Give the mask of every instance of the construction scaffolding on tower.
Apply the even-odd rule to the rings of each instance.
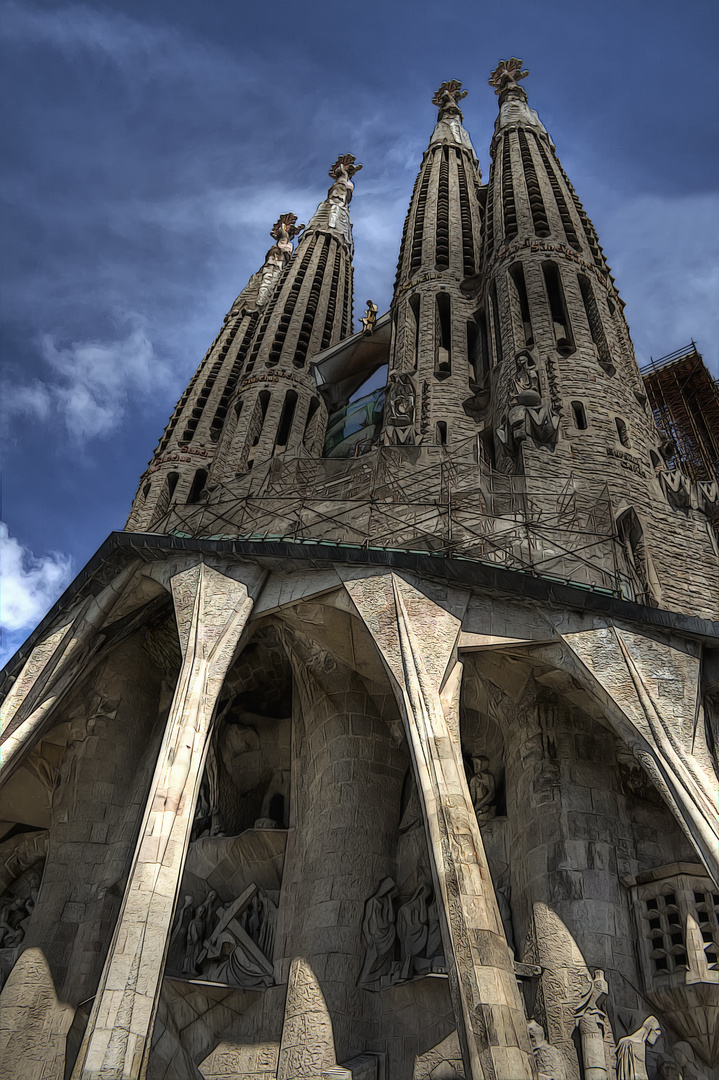
[[[671,468],[679,468],[693,481],[719,481],[719,385],[707,369],[693,340],[690,345],[644,366],[640,370],[657,425],[673,445],[669,462]]]
[[[429,445],[407,447],[379,446],[355,459],[322,459],[275,457],[230,482],[217,483],[198,504],[172,505],[151,530],[200,538],[292,542],[405,551],[482,562],[631,599],[637,599],[624,560],[607,486],[582,490],[572,475],[546,479],[542,491],[531,489],[523,475],[498,472],[484,461],[474,438],[452,447]]]

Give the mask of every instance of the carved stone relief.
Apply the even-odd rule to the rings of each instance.
[[[655,1016],[649,1016],[637,1031],[618,1040],[617,1047],[617,1080],[649,1080],[646,1064],[646,1047],[654,1045],[661,1034],[661,1029]]]
[[[439,923],[439,915],[430,884],[421,882],[404,904],[398,901],[394,879],[388,878],[381,882],[375,893],[367,900],[362,926],[362,939],[365,950],[364,960],[358,983],[366,989],[380,990],[416,977],[423,977],[432,972],[444,972],[445,966]]]
[[[385,445],[415,445],[422,440],[417,434],[415,423],[416,401],[416,390],[411,378],[407,373],[391,372],[389,376],[385,406],[384,423],[385,427],[383,441]]]
[[[552,449],[558,438],[560,417],[551,405],[543,401],[537,365],[529,350],[522,350],[515,355],[514,393],[510,399],[509,407],[496,430],[497,437],[511,455],[516,455],[524,442],[528,440],[538,447],[544,446]]]

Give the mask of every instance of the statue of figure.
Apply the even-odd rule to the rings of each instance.
[[[495,790],[495,782],[493,776],[488,770],[489,760],[483,756],[472,757],[472,764],[474,772],[469,782],[469,790],[478,823],[490,820],[496,816],[496,808],[494,804]]]
[[[189,924],[192,918],[194,901],[192,895],[185,895],[182,908],[178,911],[171,934],[168,952],[168,970],[181,970],[187,947],[187,935]]]
[[[417,887],[409,900],[399,908],[397,915],[397,935],[400,941],[401,955],[400,978],[404,980],[411,978],[414,973],[414,960],[425,952],[428,935],[428,921],[427,898],[430,890],[424,882]]]
[[[366,313],[365,314],[361,321],[363,328],[363,333],[367,335],[371,334],[375,326],[378,310],[378,306],[368,299]]]
[[[384,441],[385,445],[414,445],[416,440],[414,427],[416,394],[413,382],[408,373],[391,372],[389,376],[385,407],[385,424]]]
[[[198,975],[197,966],[199,956],[207,930],[210,915],[216,896],[215,891],[210,891],[203,904],[198,907],[193,918],[189,922],[186,937],[187,946],[182,969],[183,974]]]
[[[699,1063],[692,1047],[685,1041],[680,1041],[674,1045],[672,1052],[681,1070],[681,1080],[710,1080],[709,1074]]]
[[[590,980],[590,984],[575,1011],[580,1034],[584,1080],[607,1080],[608,1073],[605,1049],[605,1036],[609,1028],[608,1017],[598,1003],[600,998],[607,994],[609,988],[602,969],[596,969]]]
[[[378,981],[380,977],[388,971],[393,959],[396,934],[393,901],[396,891],[395,882],[390,878],[385,878],[375,893],[366,903],[362,927],[362,939],[365,946],[365,958],[358,982],[365,983]]]
[[[646,1045],[653,1046],[661,1034],[661,1029],[657,1019],[651,1014],[636,1032],[620,1039],[617,1044],[617,1080],[648,1080],[648,1075],[646,1067]]]
[[[548,405],[543,403],[537,366],[529,350],[522,350],[515,355],[514,395],[510,399],[508,411],[497,429],[497,436],[510,453],[516,454],[523,442],[529,438],[537,445],[553,446],[558,438],[560,416]]]
[[[537,1067],[537,1080],[567,1080],[566,1065],[561,1051],[547,1042],[543,1026],[531,1019],[528,1024],[528,1030],[535,1060]]]
[[[494,87],[496,96],[508,90],[522,90],[518,85],[519,81],[528,76],[529,72],[522,69],[522,61],[517,58],[513,57],[508,61],[500,60],[497,67],[493,70],[488,81],[490,86]]]
[[[351,177],[362,168],[362,164],[356,164],[354,155],[348,154],[339,157],[329,171],[329,175],[334,181],[328,192],[328,199],[330,206],[328,223],[330,228],[336,229],[342,233],[348,241],[351,237],[351,228],[348,208],[352,198],[354,187]]]
[[[0,911],[0,948],[13,948],[22,942],[24,934],[24,929],[20,924],[26,915],[25,899],[21,897],[11,897],[4,901]]]

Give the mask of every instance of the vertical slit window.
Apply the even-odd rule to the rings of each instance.
[[[420,268],[422,263],[422,259],[424,224],[429,183],[432,164],[431,158],[424,163],[423,174],[418,195],[414,222],[410,266],[410,271]]]
[[[270,399],[270,395],[269,391],[262,390],[259,395],[256,411],[256,418],[255,431],[252,437],[252,447],[256,446],[259,442],[268,408]]]
[[[626,423],[621,417],[615,417],[615,421],[618,437],[621,445],[627,448],[631,448],[631,441],[629,437],[628,428]]]
[[[571,406],[574,425],[578,430],[586,430],[588,426],[585,408],[584,404],[580,401],[572,401]]]
[[[331,240],[328,236],[323,238],[317,266],[307,300],[304,314],[293,359],[293,365],[298,368],[302,368],[305,362],[319,301],[327,263],[328,253]]]
[[[476,271],[471,209],[469,199],[468,188],[464,161],[459,151],[457,157],[458,183],[462,234],[463,270],[465,277],[474,275]]]
[[[201,469],[196,471],[193,480],[187,500],[188,504],[193,504],[198,502],[201,494],[205,487],[208,476],[207,470]]]
[[[479,325],[473,320],[466,322],[467,344],[467,352],[470,376],[476,377],[477,369],[479,365],[478,357],[479,347]]]
[[[577,251],[581,251],[581,247],[570,211],[556,173],[541,141],[533,132],[536,147],[541,157],[552,189],[557,207],[568,244]]]
[[[395,287],[399,284],[403,275],[404,261],[410,228],[410,221],[415,199],[420,183],[420,174],[418,174],[413,188],[410,205],[404,225],[398,260]]]
[[[490,304],[493,338],[494,352],[493,361],[494,365],[501,364],[503,358],[502,353],[501,338],[501,334],[499,322],[499,313],[497,296],[496,283],[492,281],[490,289]]]
[[[436,346],[435,375],[439,377],[448,377],[451,373],[451,311],[449,294],[442,292],[437,295],[436,302],[437,317],[436,322]]]
[[[532,347],[534,343],[528,298],[523,267],[520,263],[516,263],[509,267],[509,274],[514,286],[515,299],[519,312],[522,328],[523,342],[526,347]]]
[[[536,171],[526,135],[521,129],[518,136],[524,175],[530,206],[535,234],[540,237],[548,236],[550,232],[547,216]]]
[[[588,325],[592,340],[596,348],[599,361],[603,368],[610,374],[614,374],[615,369],[612,363],[608,344],[592,285],[588,278],[580,275],[578,279]]]
[[[492,167],[490,174],[487,191],[486,214],[484,224],[484,253],[486,260],[492,255],[494,243],[494,167]]]
[[[413,366],[416,370],[418,360],[420,333],[420,297],[417,293],[413,293],[409,300],[409,307],[412,313],[413,317],[411,324],[413,332]]]
[[[436,443],[439,445],[447,445],[447,423],[439,420],[436,424]]]
[[[330,286],[330,291],[328,299],[321,344],[321,350],[328,348],[331,343],[334,324],[339,286],[341,251],[339,245],[337,245],[335,255]]]
[[[448,147],[444,146],[441,151],[440,160],[436,222],[436,258],[435,265],[437,270],[442,271],[447,270],[449,266],[449,176]]]
[[[544,262],[542,266],[556,343],[559,352],[566,356],[574,350],[574,345],[566,307],[559,269],[554,263]]]
[[[303,436],[303,444],[306,449],[312,451],[317,429],[318,419],[319,400],[315,398],[310,403],[308,410]]]
[[[288,442],[296,407],[298,396],[295,391],[290,390],[286,394],[279,423],[276,444],[277,448],[285,448]]]
[[[516,236],[518,231],[516,207],[514,196],[513,181],[511,163],[510,138],[508,134],[504,139],[502,162],[502,201],[504,216],[504,229],[505,239],[510,239]]]
[[[475,316],[477,331],[477,338],[474,362],[474,372],[476,381],[482,383],[485,379],[489,369],[489,354],[487,332],[487,324],[486,313],[483,308]]]

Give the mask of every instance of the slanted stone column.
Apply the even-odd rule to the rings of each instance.
[[[73,1080],[137,1080],[144,1075],[162,978],[174,907],[181,879],[217,698],[253,605],[253,599],[265,575],[257,568],[238,567],[244,581],[231,578],[201,563],[176,574],[171,580],[183,661],[147,803],[145,815],[118,922],[74,1072]]]
[[[118,574],[97,597],[91,597],[69,613],[35,646],[0,709],[1,752],[0,781],[5,782],[18,764],[24,751],[29,749],[45,725],[54,707],[65,692],[74,682],[80,668],[100,645],[102,640],[98,632],[133,586],[134,576],[140,564],[134,561]]]
[[[465,1061],[473,1080],[528,1080],[533,1076],[527,1026],[481,838],[463,770],[458,733],[458,699],[460,666],[453,660],[461,622],[394,574],[345,581],[346,589],[379,648],[396,686],[425,816],[436,887],[442,898],[446,921],[443,934],[452,995]]]

